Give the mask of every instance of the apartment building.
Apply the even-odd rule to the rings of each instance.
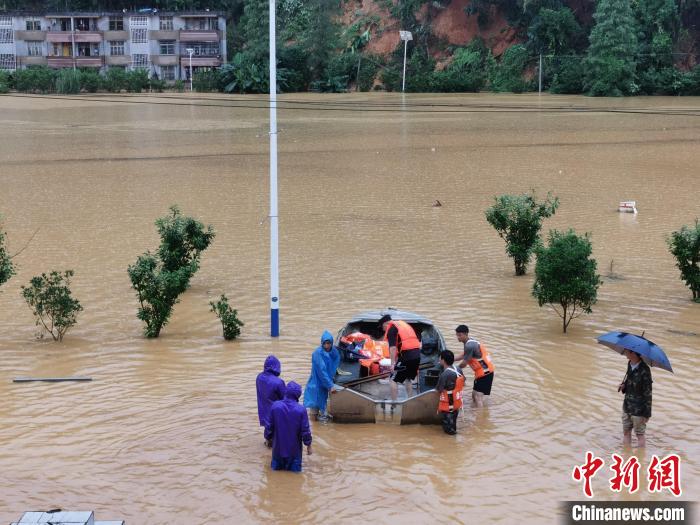
[[[143,12],[52,12],[41,14],[14,12],[0,12],[0,69],[13,70],[34,65],[43,65],[54,68],[93,68],[104,70],[111,68],[146,68],[151,76],[170,81],[190,79],[190,67],[194,73],[201,68],[209,69],[221,66],[226,60],[226,21],[222,13],[205,11],[179,12],[161,12],[156,9]]]

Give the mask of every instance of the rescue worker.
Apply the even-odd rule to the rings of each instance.
[[[312,364],[310,376],[304,391],[304,406],[310,410],[315,419],[323,423],[329,421],[330,417],[327,413],[326,408],[329,393],[334,387],[335,374],[340,361],[339,351],[334,347],[332,334],[328,331],[324,331],[321,340],[321,345],[315,349],[312,355]]]
[[[463,369],[468,366],[474,371],[474,381],[472,395],[473,403],[475,407],[483,407],[483,396],[490,395],[494,374],[495,368],[485,347],[477,340],[469,338],[469,328],[463,324],[456,327],[456,337],[459,342],[463,343],[464,349],[462,353],[455,356],[455,359],[460,361],[459,367]]]
[[[439,394],[439,400],[438,411],[442,417],[442,424],[444,432],[450,435],[457,434],[457,418],[462,405],[462,392],[464,385],[465,379],[461,370],[454,366],[454,354],[449,350],[443,350],[440,355],[440,360],[443,370],[439,377],[436,389]]]
[[[269,421],[265,428],[265,438],[272,443],[272,452],[271,469],[276,470],[286,470],[300,473],[302,469],[302,444],[306,446],[308,455],[312,455],[312,437],[307,413],[303,406],[297,402],[301,394],[301,386],[294,381],[290,381],[286,388],[284,399],[276,401],[272,404]]]
[[[652,401],[652,375],[649,367],[641,358],[640,354],[629,350],[624,350],[623,355],[629,359],[626,375],[617,389],[624,394],[622,415],[623,431],[623,446],[631,446],[631,436],[633,428],[637,437],[639,448],[644,448],[646,444],[645,434],[647,421],[651,417]]]
[[[281,372],[281,362],[273,355],[269,355],[264,362],[264,368],[263,372],[259,373],[256,379],[257,403],[258,407],[259,423],[261,427],[266,427],[269,421],[270,410],[273,403],[284,398],[285,390],[285,383],[279,376]],[[272,444],[266,440],[265,443],[268,447]]]
[[[392,401],[396,401],[398,397],[398,384],[403,383],[406,389],[407,397],[412,395],[412,381],[417,378],[420,362],[420,342],[413,328],[407,322],[399,320],[394,321],[388,314],[379,319],[379,324],[384,332],[384,340],[388,341],[392,368],[391,395]]]

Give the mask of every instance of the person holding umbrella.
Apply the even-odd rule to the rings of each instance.
[[[623,354],[628,360],[627,372],[623,380],[618,387],[618,391],[624,394],[622,414],[623,446],[631,446],[632,434],[633,429],[637,437],[639,447],[644,448],[646,444],[645,432],[647,422],[651,416],[652,400],[652,375],[649,367],[642,359],[639,353],[625,349]]]
[[[671,363],[662,349],[657,345],[644,337],[644,331],[641,336],[624,332],[614,331],[602,335],[597,338],[598,343],[614,350],[628,359],[627,373],[618,388],[618,392],[622,392],[624,396],[622,415],[623,431],[623,445],[631,446],[631,433],[633,429],[638,439],[638,447],[643,448],[646,444],[645,434],[647,421],[651,417],[652,395],[652,379],[650,367],[658,367],[673,373]]]

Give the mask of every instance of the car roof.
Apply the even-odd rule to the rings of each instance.
[[[434,326],[431,320],[419,314],[403,310],[400,310],[392,308],[386,308],[386,309],[366,311],[356,315],[348,323],[365,322],[378,322],[381,317],[388,314],[395,320],[402,320],[411,323],[422,323],[427,325]]]

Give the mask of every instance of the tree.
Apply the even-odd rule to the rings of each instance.
[[[212,242],[215,234],[211,226],[205,226],[191,217],[183,216],[177,206],[171,206],[169,215],[156,220],[156,224],[161,240],[156,256],[148,252],[138,257],[135,264],[128,267],[127,271],[133,287],[136,291],[140,304],[137,317],[145,323],[144,334],[150,338],[158,337],[163,326],[168,322],[174,305],[178,302],[178,298],[189,286],[190,280],[199,268],[201,254]]]
[[[210,245],[214,238],[215,234],[211,225],[205,228],[203,224],[191,217],[183,216],[177,206],[170,206],[170,215],[157,219],[155,223],[161,239],[158,255],[165,269],[169,271],[175,271],[184,267],[190,267],[193,275],[198,269],[201,253]]]
[[[558,9],[542,8],[532,20],[528,29],[528,46],[534,53],[555,54],[568,54],[573,50],[581,35],[581,28],[570,8],[565,7]]]
[[[163,262],[147,251],[146,253],[138,257],[135,264],[129,266],[127,271],[133,287],[136,291],[140,304],[137,317],[145,323],[144,333],[147,338],[157,338],[163,326],[169,321],[174,305],[178,302],[178,298],[187,288],[191,274],[191,268],[185,267],[173,272],[163,269]]]
[[[523,78],[523,73],[528,61],[528,55],[527,50],[523,44],[517,44],[508,48],[503,55],[500,62],[492,71],[491,82],[491,86],[494,91],[501,92],[506,92],[521,93],[527,89],[527,83]]]
[[[77,314],[83,309],[78,300],[72,297],[70,287],[70,279],[74,274],[73,270],[67,270],[62,274],[53,270],[48,276],[44,273],[31,279],[29,287],[22,286],[22,294],[36,318],[36,325],[41,325],[52,337],[56,341],[62,341],[67,330],[77,322]]]
[[[678,231],[673,232],[667,240],[671,254],[675,257],[677,266],[681,273],[681,278],[686,284],[691,289],[694,301],[700,302],[700,222],[696,219],[694,229],[685,225]]]
[[[531,256],[535,246],[538,241],[543,219],[552,216],[558,207],[559,201],[557,197],[552,198],[549,192],[544,202],[538,203],[534,194],[508,195],[495,196],[495,204],[486,211],[486,220],[495,228],[499,235],[506,243],[506,252],[514,261],[516,275],[524,275]]]
[[[596,273],[597,263],[591,258],[592,248],[588,234],[582,237],[577,235],[572,229],[564,233],[554,230],[549,233],[549,247],[539,245],[536,249],[537,260],[532,294],[537,300],[540,307],[547,304],[562,318],[564,334],[572,319],[584,313],[591,313],[591,306],[597,301],[597,291],[602,283],[600,276]]]
[[[237,318],[237,310],[233,309],[228,302],[228,298],[223,293],[217,302],[210,301],[211,310],[220,319],[223,329],[223,335],[226,340],[235,340],[241,331],[239,328],[245,324]]]
[[[0,227],[0,287],[11,278],[16,272],[16,268],[12,261],[12,256],[10,255],[6,241],[6,234]]]
[[[594,17],[596,24],[590,34],[590,44],[587,57],[584,62],[586,73],[584,87],[590,96],[619,96],[633,94],[636,90],[635,77],[637,45],[637,40],[635,32],[635,23],[630,5],[630,0],[599,0]]]

